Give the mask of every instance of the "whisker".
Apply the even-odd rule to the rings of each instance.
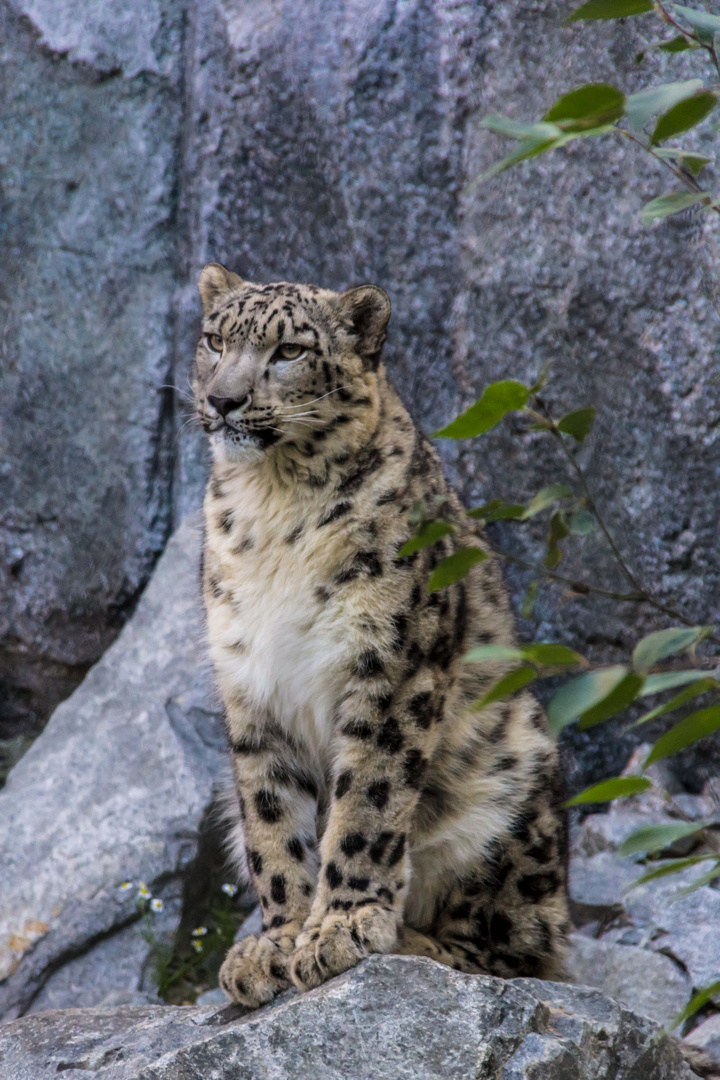
[[[278,414],[280,418],[288,420],[299,420],[309,418],[315,423],[320,424],[326,424],[330,422],[329,420],[318,417],[311,413],[297,414],[289,414],[281,413]]]
[[[340,386],[330,391],[325,394],[308,401],[302,402],[294,406],[286,406],[286,409],[296,409],[303,408],[320,401],[342,390],[350,389],[350,386]]]

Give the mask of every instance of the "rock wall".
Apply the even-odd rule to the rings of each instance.
[[[22,731],[37,733],[58,701],[66,697],[117,634],[132,609],[169,534],[173,517],[174,396],[163,385],[172,382],[177,208],[183,109],[185,11],[182,3],[96,4],[58,5],[47,0],[3,1],[0,5],[0,111],[3,121],[0,199],[0,317],[3,337],[0,382],[0,666],[0,732],[7,737]]]
[[[203,442],[183,418],[185,387],[197,328],[196,273],[207,259],[222,260],[252,279],[305,279],[339,288],[369,279],[387,287],[395,308],[386,358],[399,390],[425,430],[432,430],[499,376],[533,377],[548,359],[555,363],[548,399],[557,408],[590,403],[599,409],[598,431],[583,453],[603,509],[641,579],[679,598],[697,621],[717,620],[720,570],[717,560],[720,386],[716,380],[718,248],[712,221],[689,214],[645,231],[639,223],[639,204],[664,188],[656,169],[621,142],[584,143],[483,184],[470,183],[503,149],[479,124],[489,110],[533,117],[561,91],[586,80],[607,78],[629,87],[690,73],[696,57],[635,62],[645,21],[559,28],[563,6],[549,1],[321,0],[309,5],[231,0],[114,5],[85,0],[71,9],[45,0],[0,0],[10,173],[0,198],[8,259],[2,259],[0,301],[5,307],[0,541],[6,550],[0,617],[0,675],[7,681],[4,729],[36,728],[112,638],[146,580],[171,524],[199,503],[205,467]],[[442,447],[450,473],[468,498],[524,496],[565,474],[538,436],[521,436],[509,425],[475,444]],[[571,642],[598,658],[613,658],[654,623],[647,611],[597,608],[548,590],[523,632]],[[619,767],[629,751],[621,738],[593,733],[592,742],[575,742],[585,780]],[[613,568],[599,544],[591,553],[592,578],[618,584]],[[524,551],[526,542],[507,531],[506,541]],[[511,577],[518,596],[525,581]]]

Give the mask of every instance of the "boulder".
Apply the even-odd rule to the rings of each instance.
[[[13,1080],[43,1080],[60,1072],[107,1080],[239,1080],[303,1080],[310,1075],[320,1080],[402,1080],[416,1076],[428,1080],[571,1080],[693,1080],[676,1046],[656,1025],[595,990],[522,979],[508,981],[461,974],[427,959],[374,956],[346,974],[305,995],[290,992],[270,1006],[252,1013],[237,1007],[124,1007],[55,1011],[27,1017],[0,1028],[0,1061]]]
[[[57,709],[44,732],[11,773],[6,787],[0,794],[0,864],[0,1016],[13,1017],[30,1010],[99,1004],[109,995],[153,992],[147,969],[149,948],[138,906],[139,883],[164,905],[161,912],[148,914],[154,936],[161,940],[172,933],[180,916],[183,874],[197,852],[199,830],[225,763],[225,738],[221,717],[207,678],[198,595],[200,520],[191,518],[173,535],[131,622],[71,697]]]
[[[571,946],[566,967],[569,980],[575,984],[594,987],[617,999],[634,1011],[665,1027],[683,1010],[691,996],[691,986],[689,978],[679,965],[665,955],[627,944],[615,944],[609,941],[598,940],[575,933],[570,936]]]

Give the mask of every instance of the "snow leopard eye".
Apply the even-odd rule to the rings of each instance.
[[[274,355],[273,359],[293,360],[298,359],[305,350],[304,346],[293,343],[284,343],[279,346]]]
[[[215,353],[222,353],[224,346],[223,338],[219,335],[215,334],[206,334],[205,338],[208,348]]]

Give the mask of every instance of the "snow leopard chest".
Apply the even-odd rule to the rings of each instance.
[[[217,582],[208,610],[208,627],[211,652],[223,694],[236,696],[255,716],[271,718],[320,752],[327,746],[331,737],[331,720],[347,671],[347,649],[339,632],[343,614],[329,602],[323,586],[323,566],[329,560],[301,543],[286,540],[292,533],[292,523],[273,528],[255,524],[251,535],[235,541],[230,549],[221,542],[210,556],[218,567]]]

